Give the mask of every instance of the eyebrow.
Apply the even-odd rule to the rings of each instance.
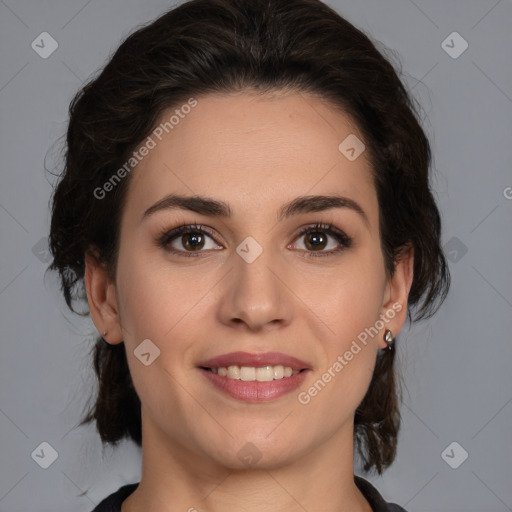
[[[337,195],[310,195],[308,196],[300,196],[287,203],[280,208],[278,212],[278,221],[282,221],[296,215],[305,213],[318,212],[338,208],[345,208],[357,212],[369,229],[369,221],[365,212],[357,202],[350,198]],[[232,211],[228,203],[203,196],[186,196],[174,194],[169,194],[158,201],[147,209],[146,209],[142,216],[142,220],[161,210],[176,209],[182,209],[191,211],[203,215],[215,217],[228,218],[232,217]]]

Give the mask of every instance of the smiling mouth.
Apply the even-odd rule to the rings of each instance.
[[[305,371],[305,369],[299,370],[294,370],[290,367],[281,365],[257,367],[240,366],[236,365],[231,365],[227,367],[221,367],[211,368],[201,366],[202,369],[226,378],[234,380],[239,380],[249,382],[257,381],[258,382],[267,382],[277,380],[286,379],[301,372]]]

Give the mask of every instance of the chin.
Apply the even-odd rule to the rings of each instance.
[[[252,469],[271,470],[288,465],[298,459],[305,448],[297,445],[297,441],[293,442],[293,436],[283,437],[283,435],[273,438],[272,433],[269,437],[265,428],[263,433],[259,436],[248,432],[246,436],[241,435],[238,431],[236,439],[229,438],[218,443],[208,443],[208,449],[206,453],[210,452],[212,459],[227,469],[234,470],[247,470]],[[216,445],[220,447],[215,453],[211,453],[211,447]]]

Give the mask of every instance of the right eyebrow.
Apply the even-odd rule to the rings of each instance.
[[[221,217],[231,217],[232,213],[228,204],[224,202],[201,196],[185,196],[174,194],[169,194],[155,203],[143,213],[143,219],[159,211],[169,209],[182,209],[191,211],[208,216]]]

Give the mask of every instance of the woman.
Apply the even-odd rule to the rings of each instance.
[[[449,287],[449,274],[440,245],[441,218],[429,187],[430,147],[410,99],[392,66],[364,34],[318,0],[192,0],[172,10],[125,39],[101,74],[79,92],[71,104],[65,169],[54,193],[50,245],[67,303],[87,299],[93,321],[101,334],[94,348],[94,365],[100,384],[95,404],[82,422],[95,421],[103,443],[115,443],[127,436],[143,447],[142,479],[109,495],[94,511],[231,510],[310,510],[364,512],[405,510],[386,501],[367,480],[353,474],[355,444],[366,470],[381,473],[394,461],[400,420],[399,395],[393,367],[396,339],[406,320],[430,317],[444,299]]]

